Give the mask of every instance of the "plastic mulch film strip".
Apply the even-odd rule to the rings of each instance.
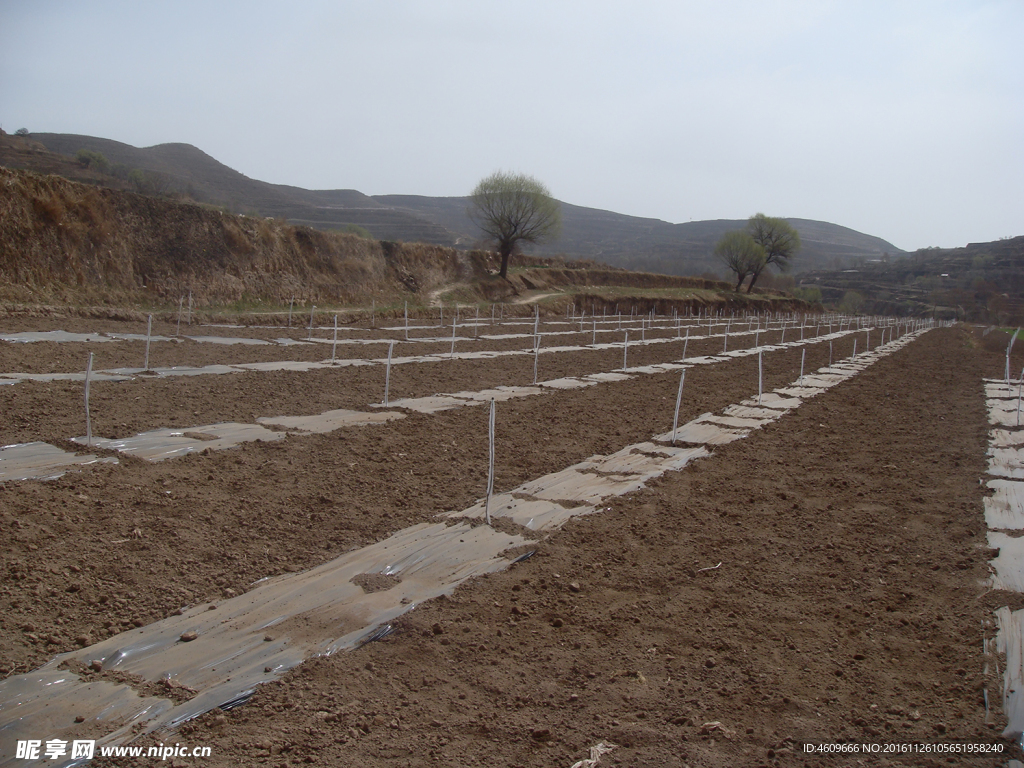
[[[987,482],[987,487],[995,492],[984,500],[985,519],[987,527],[994,530],[1024,530],[1024,483],[1011,480],[995,479]]]
[[[984,510],[989,546],[999,553],[990,563],[992,573],[990,579],[992,589],[1024,592],[1024,539],[1017,535],[1024,527],[1024,481],[1024,447],[1024,429],[1019,429],[1021,384],[986,378],[984,385],[989,423],[1000,428],[990,429],[988,474],[997,477],[985,483],[993,493],[984,499]],[[1018,739],[1024,732],[1024,654],[1022,650],[1022,628],[1024,624],[1024,611],[1002,607],[995,612],[998,626],[996,650],[1005,654],[1006,664],[1003,679],[1003,708],[1009,722],[1002,735],[1007,738]]]
[[[168,428],[155,430],[127,438],[119,439],[93,438],[90,444],[85,437],[71,438],[77,443],[120,452],[152,461],[160,461],[206,450],[220,450],[255,441],[273,442],[286,438],[286,433],[273,431],[258,425],[227,422],[212,425],[193,427],[185,430]]]
[[[1024,644],[1021,639],[1024,635],[1024,610],[1011,611],[1008,607],[1001,607],[995,611],[998,625],[996,640],[996,652],[1005,654],[1006,667],[1003,682],[1003,710],[1009,722],[1002,733],[1003,737],[1016,740],[1024,733],[1024,657]]]
[[[55,479],[65,474],[68,469],[98,463],[117,463],[117,459],[112,457],[100,458],[94,455],[77,455],[43,442],[31,442],[0,447],[0,481],[13,481],[30,479],[45,480]]]

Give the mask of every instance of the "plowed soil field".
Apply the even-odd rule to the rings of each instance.
[[[934,330],[770,425],[565,526],[539,544],[535,556],[406,613],[390,636],[356,650],[308,661],[230,712],[213,711],[157,741],[212,747],[205,761],[177,758],[175,766],[572,766],[600,742],[615,744],[599,766],[1005,765],[1021,748],[1003,737],[1001,666],[982,653],[997,605],[1023,606],[1020,596],[990,591],[982,501],[988,433],[982,377],[1002,375],[1007,336],[962,326]],[[484,494],[487,468],[487,408],[464,408],[391,422],[151,463],[124,457],[53,480],[0,483],[0,674],[20,674],[63,652],[165,617],[182,607],[241,594],[261,577],[309,568],[445,511],[466,509]],[[93,434],[121,438],[148,429],[367,407],[382,399],[384,369],[367,366],[323,371],[228,374],[92,384]],[[497,404],[496,492],[600,454],[610,453],[670,429],[679,374],[667,373]],[[44,440],[68,449],[67,438],[84,434],[81,383],[23,383],[0,387],[1,444]],[[392,370],[392,399],[532,382],[533,358],[525,356],[402,365]],[[0,343],[0,372],[83,371],[88,351],[95,351],[97,368],[142,364],[142,341],[102,344]],[[689,370],[679,423],[758,393],[756,355]],[[330,345],[257,347],[165,342],[153,346],[154,366],[330,358]],[[807,752],[805,744],[1000,745],[998,756],[910,752],[857,754]],[[621,349],[541,355],[541,379],[617,369]],[[0,331],[44,330],[141,332],[136,324],[34,319],[8,322]],[[790,384],[799,376],[800,349],[765,355],[765,389]],[[630,366],[679,359],[681,342],[630,349]],[[387,346],[339,346],[338,357],[384,357]],[[205,328],[196,333],[274,338],[282,331]],[[521,340],[460,342],[458,349],[528,348]],[[828,344],[807,347],[807,370],[828,364]],[[688,356],[721,352],[720,339],[690,341]],[[448,341],[397,347],[395,355],[444,351]],[[140,765],[146,759],[96,760],[92,764]],[[852,338],[835,344],[835,357],[850,356]]]

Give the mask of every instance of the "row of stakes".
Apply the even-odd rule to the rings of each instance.
[[[94,353],[89,352],[84,389],[84,402],[86,422],[86,445],[92,446],[91,416],[89,402],[91,378],[94,358]],[[388,346],[388,353],[386,365],[383,406],[389,406],[390,377],[395,341],[391,339]],[[540,336],[535,325],[533,371],[533,384],[538,382],[538,362],[540,347]],[[678,415],[685,378],[685,368],[681,375],[676,404],[673,427],[672,441],[674,445],[678,419]],[[758,347],[758,404],[760,405],[762,397],[763,365],[763,351]],[[148,317],[145,359],[145,370],[149,371],[149,359],[152,323],[152,314]],[[627,329],[624,339],[622,371],[626,370],[628,366],[629,333]],[[334,342],[332,352],[332,362],[334,362],[337,343],[337,315],[334,317]],[[801,351],[800,381],[803,381],[806,349]],[[682,361],[686,359],[689,337],[689,327],[684,342]],[[833,340],[829,339],[829,366],[833,363]],[[493,435],[494,401],[492,397],[491,404],[491,423],[490,430]],[[854,339],[853,351],[851,359],[856,360],[858,340]],[[452,356],[455,342],[453,324]],[[488,483],[488,501],[490,493],[491,481]],[[1012,338],[1007,354],[1008,358],[1013,341]],[[883,328],[882,345],[886,341]],[[493,443],[491,463],[493,466]],[[1024,371],[1022,371],[1022,382],[1024,382]],[[728,330],[725,337],[727,346]],[[758,339],[755,335],[755,346]]]
[[[84,392],[84,401],[86,416],[87,445],[92,445],[91,422],[89,406],[89,395],[94,354],[90,351],[87,367]],[[533,383],[537,384],[540,345],[539,322],[539,308],[535,307]],[[395,341],[389,342],[385,381],[384,406],[389,406],[390,372]],[[883,328],[880,344],[885,344],[885,331],[889,331],[890,342],[896,331],[906,324],[908,331],[912,327],[919,327],[920,322],[912,323],[905,323],[900,322]],[[152,329],[152,314],[147,317],[147,333],[144,366],[144,370],[149,371],[149,364]],[[629,330],[624,331],[622,371],[627,370],[628,364]],[[1007,348],[1006,359],[1006,382],[1010,384],[1009,367],[1010,354],[1020,327],[1011,338]],[[336,362],[338,316],[334,314],[334,333],[332,349],[332,363]],[[760,320],[758,316],[758,329],[755,333],[755,347],[758,347],[759,370],[760,372],[762,356],[759,346]],[[457,323],[457,316],[452,325],[453,331],[450,355],[454,357]],[[725,328],[723,352],[727,351],[729,333],[731,326],[730,321]],[[690,327],[687,328],[682,359],[686,359]],[[833,360],[833,341],[829,340],[829,365]],[[596,319],[594,317],[592,342],[596,347]],[[854,339],[852,359],[856,359],[858,340]],[[870,351],[870,327],[866,331],[866,346]],[[406,303],[405,317],[406,323],[406,338],[408,335],[408,312]],[[189,322],[193,298],[189,293]],[[786,328],[784,323],[780,343],[784,342]],[[803,376],[804,350],[801,365],[801,380]],[[311,339],[313,316],[311,311],[310,326]],[[801,341],[804,337],[803,330],[805,325],[801,324]],[[816,329],[816,335],[820,334],[820,321]],[[179,301],[179,332],[181,302]],[[760,399],[760,373],[759,375],[759,403]],[[681,329],[677,321],[677,332]],[[1022,372],[1022,382],[1024,382],[1024,372]],[[828,327],[831,334],[831,322]],[[709,321],[709,335],[711,326]]]

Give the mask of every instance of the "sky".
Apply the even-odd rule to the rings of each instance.
[[[669,221],[746,218],[754,213],[829,221],[884,238],[903,250],[957,246],[1024,234],[1024,3],[1019,0],[801,0],[620,2],[560,0],[297,0],[282,2],[0,0],[0,124],[4,129],[93,135],[142,147],[171,142],[189,143],[250,178],[314,189],[356,189],[367,194],[468,195],[479,180],[498,169],[531,174],[564,202]]]

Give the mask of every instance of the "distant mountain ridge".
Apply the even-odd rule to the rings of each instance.
[[[310,190],[251,179],[191,145],[178,142],[141,148],[108,139],[72,134],[35,133],[28,138],[54,153],[72,158],[81,149],[102,153],[109,161],[165,176],[171,189],[201,202],[223,206],[234,212],[281,218],[320,229],[339,229],[351,224],[363,227],[377,239],[435,244],[467,248],[481,245],[477,231],[466,213],[467,197],[431,197],[411,195],[367,195],[352,189]],[[563,231],[558,241],[530,249],[530,253],[590,259],[626,269],[682,275],[725,271],[712,255],[715,242],[727,231],[744,227],[746,220],[721,220],[673,223],[562,203]],[[838,269],[905,253],[887,241],[827,222],[788,218],[800,233],[803,245],[794,262],[794,270]],[[33,169],[31,163],[0,160],[2,164]]]

